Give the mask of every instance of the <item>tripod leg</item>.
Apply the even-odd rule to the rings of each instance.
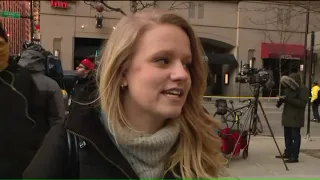
[[[267,124],[270,131],[272,137],[274,141],[274,144],[275,142],[277,148],[282,160],[287,171],[289,171],[289,170],[282,156],[282,155],[281,151],[276,141],[272,130],[266,115],[264,110],[260,101],[258,101],[260,107],[262,112]]]

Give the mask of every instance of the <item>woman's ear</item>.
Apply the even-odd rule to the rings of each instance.
[[[125,67],[121,69],[120,74],[121,77],[120,84],[121,87],[126,87],[128,85],[127,78],[127,71],[128,73],[127,67],[126,69]]]

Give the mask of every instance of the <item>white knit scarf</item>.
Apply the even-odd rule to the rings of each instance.
[[[117,134],[116,138],[117,144],[115,141],[114,137],[111,133],[110,129],[106,128],[110,135],[112,140],[113,140],[120,151],[130,164],[133,169],[140,178],[163,178],[165,171],[165,166],[167,162],[167,156],[170,151],[176,142],[179,136],[180,128],[179,124],[176,120],[172,120],[165,125],[162,129],[153,134],[141,133],[131,130],[127,127],[124,126],[121,130],[116,133]]]

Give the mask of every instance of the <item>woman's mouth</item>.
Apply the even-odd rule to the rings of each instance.
[[[183,90],[178,88],[171,88],[173,89],[169,89],[162,92],[162,94],[163,94],[169,97],[182,97],[183,93]]]

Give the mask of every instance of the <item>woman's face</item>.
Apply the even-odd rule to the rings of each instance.
[[[127,70],[124,74],[123,84],[127,86],[126,94],[124,98],[124,103],[125,109],[130,107],[130,112],[135,114],[139,117],[146,117],[162,120],[179,116],[186,99],[191,86],[191,78],[188,69],[192,61],[192,57],[189,39],[186,33],[181,29],[173,25],[166,25],[154,25],[141,36],[137,44],[135,53],[130,60],[130,64]]]

